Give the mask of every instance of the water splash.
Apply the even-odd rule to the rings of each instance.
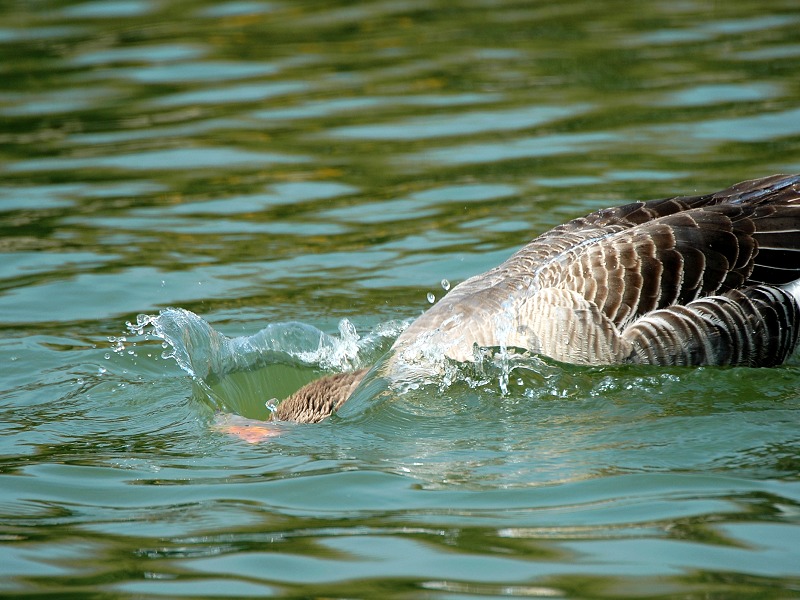
[[[359,358],[362,348],[360,344],[361,338],[352,322],[345,318],[340,321],[338,328],[339,332],[338,340],[321,333],[319,345],[314,350],[297,353],[298,357],[309,364],[315,364],[325,369],[340,370],[351,370],[363,366]]]
[[[497,313],[494,325],[499,343],[499,351],[497,357],[498,362],[500,366],[500,374],[498,381],[501,391],[503,395],[508,395],[509,391],[508,387],[511,370],[509,364],[509,341],[514,333],[515,327],[514,298],[512,297],[504,301],[501,305],[502,310]]]
[[[194,380],[195,393],[217,410],[254,419],[269,419],[279,402],[302,386],[326,373],[348,371],[375,365],[352,400],[345,405],[345,413],[359,413],[389,397],[395,398],[434,387],[438,393],[426,397],[432,411],[449,389],[482,389],[501,396],[540,396],[539,391],[531,391],[525,386],[553,387],[545,375],[546,365],[528,353],[521,353],[504,342],[513,332],[512,307],[504,305],[494,324],[498,331],[499,347],[473,349],[472,362],[460,363],[450,358],[450,348],[460,345],[461,315],[455,314],[440,325],[450,333],[444,337],[439,330],[427,331],[392,352],[387,352],[393,341],[408,326],[407,322],[389,321],[361,334],[350,320],[342,319],[338,326],[338,334],[328,334],[313,326],[298,322],[272,323],[251,336],[227,337],[196,314],[184,309],[167,309],[156,315],[139,315],[134,323],[127,323],[129,335],[160,341],[163,351],[161,357],[173,360]],[[111,342],[123,349],[137,343],[119,335]]]
[[[304,384],[317,378],[325,372],[357,369],[372,363],[387,350],[392,341],[407,325],[403,322],[388,322],[362,337],[347,318],[339,322],[339,336],[328,334],[313,326],[298,322],[273,323],[252,335],[232,338],[221,333],[196,314],[184,309],[166,309],[155,315],[139,315],[134,323],[127,323],[129,332],[134,335],[160,339],[164,348],[163,358],[171,358],[192,378],[201,394],[217,409],[255,418],[268,418],[278,399],[284,398]]]

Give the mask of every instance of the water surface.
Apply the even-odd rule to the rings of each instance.
[[[742,179],[800,170],[800,13],[793,2],[414,2],[176,2],[172,0],[44,1],[0,6],[0,253],[0,594],[46,597],[317,597],[444,598],[535,597],[606,598],[784,598],[800,596],[800,371],[792,365],[775,369],[576,368],[536,359],[451,368],[401,395],[377,386],[356,398],[352,408],[318,426],[281,425],[277,435],[254,445],[218,430],[219,418],[268,417],[267,401],[321,373],[365,366],[378,359],[406,323],[444,295],[443,278],[453,284],[495,265],[541,231],[592,210],[633,200],[720,189]],[[166,337],[169,315],[186,317]]]

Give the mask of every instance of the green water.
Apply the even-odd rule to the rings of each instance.
[[[41,0],[0,4],[0,595],[63,598],[239,597],[434,598],[800,598],[800,369],[580,369],[543,362],[475,373],[464,369],[450,385],[434,382],[402,395],[381,393],[321,425],[287,427],[264,443],[249,444],[214,429],[215,399],[183,370],[158,338],[133,335],[124,323],[171,306],[189,309],[231,339],[254,335],[271,324],[297,321],[336,336],[342,319],[352,321],[362,341],[423,311],[445,278],[454,284],[498,263],[534,235],[569,218],[615,203],[719,189],[742,179],[800,170],[800,13],[794,0],[710,2],[417,2],[100,0],[79,3]],[[283,364],[237,373],[216,383],[225,411],[266,415],[257,382],[300,381],[309,371]],[[378,342],[350,359],[372,361],[382,348]]]

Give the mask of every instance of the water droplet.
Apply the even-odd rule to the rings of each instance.
[[[427,298],[428,302],[432,304],[434,303],[436,299],[434,294],[432,292],[428,292],[427,294]]]
[[[102,375],[106,373],[107,371],[107,369],[103,367],[99,367],[98,370],[98,375]]]
[[[124,336],[110,336],[106,339],[112,344],[112,350],[117,353],[122,353],[125,348],[124,342],[128,339]]]
[[[277,409],[277,399],[275,398],[271,398],[271,399],[265,402],[265,404],[266,408],[271,412],[269,413],[274,413]]]
[[[450,283],[448,279],[442,279],[441,281],[441,285],[442,287],[445,291],[449,291],[450,287]]]
[[[111,358],[111,354],[107,352],[107,353],[104,354],[104,358],[107,360],[109,360]]]

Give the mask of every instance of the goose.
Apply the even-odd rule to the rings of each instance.
[[[582,365],[641,364],[660,365],[720,365],[766,367],[782,364],[794,352],[800,331],[800,175],[775,175],[739,183],[716,193],[660,199],[603,209],[562,224],[538,236],[499,266],[461,282],[411,324],[395,341],[390,352],[399,353],[420,341],[441,348],[448,358],[460,362],[473,360],[475,348],[505,346],[523,349],[561,362]],[[311,423],[325,419],[345,403],[368,372],[364,369],[325,376],[302,387],[278,405],[272,419]]]

